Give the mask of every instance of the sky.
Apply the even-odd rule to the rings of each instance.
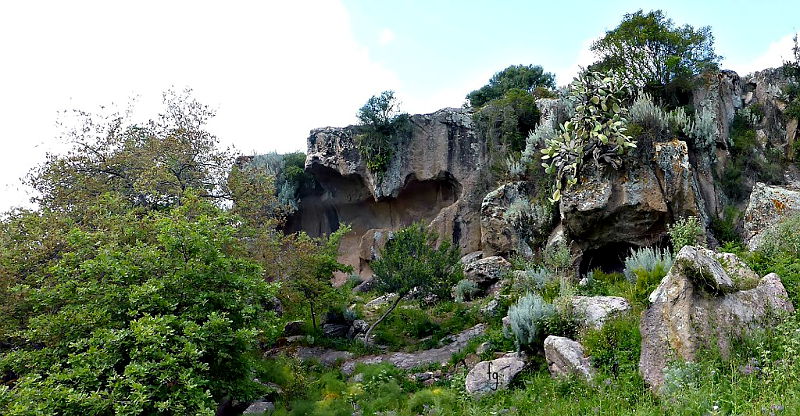
[[[28,206],[31,193],[19,179],[44,159],[46,152],[63,152],[70,146],[62,139],[64,109],[95,111],[102,106],[124,110],[132,97],[136,97],[136,118],[154,117],[160,109],[161,93],[169,88],[191,88],[198,99],[218,111],[208,127],[224,145],[231,145],[244,154],[304,151],[310,129],[326,126],[342,126],[354,123],[357,109],[371,96],[388,89],[395,90],[404,112],[428,113],[444,107],[461,107],[467,93],[484,85],[494,73],[512,64],[535,64],[556,75],[557,84],[566,85],[581,67],[593,62],[590,43],[618,25],[623,15],[639,9],[661,9],[679,25],[711,26],[717,53],[723,56],[722,67],[743,74],[778,65],[789,57],[793,34],[799,29],[800,2],[783,0],[741,1],[522,1],[433,0],[227,1],[180,0],[98,1],[27,1],[0,1],[0,212],[15,206]]]

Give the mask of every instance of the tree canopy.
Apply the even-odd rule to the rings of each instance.
[[[545,72],[541,66],[535,65],[512,65],[497,73],[489,80],[488,84],[475,91],[470,92],[466,97],[473,107],[480,107],[492,100],[503,97],[509,90],[516,89],[520,89],[531,93],[536,87],[555,88],[555,76],[551,73]]]
[[[613,71],[619,73],[628,85],[641,88],[654,85],[664,86],[679,77],[696,75],[710,69],[716,69],[721,58],[714,52],[714,38],[710,27],[706,26],[696,29],[690,25],[678,26],[660,10],[646,12],[641,10],[624,16],[622,21],[615,29],[608,31],[604,37],[594,43],[591,48],[601,60],[590,68],[597,71]]]

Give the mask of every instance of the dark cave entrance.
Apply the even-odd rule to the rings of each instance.
[[[595,269],[599,269],[605,273],[620,273],[624,271],[624,262],[631,250],[637,248],[635,245],[624,242],[612,242],[594,249],[589,249],[584,252],[580,262],[579,271],[581,276]]]

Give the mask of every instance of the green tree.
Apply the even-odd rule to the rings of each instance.
[[[372,96],[359,110],[357,114],[361,127],[361,132],[357,138],[357,143],[361,156],[365,159],[368,170],[381,174],[387,169],[392,157],[394,148],[398,140],[410,134],[410,118],[408,114],[399,112],[397,100],[393,91],[387,90],[376,96]]]
[[[436,247],[437,234],[429,231],[420,223],[415,223],[396,232],[382,250],[380,258],[371,263],[374,275],[376,289],[382,293],[395,293],[396,297],[382,316],[370,326],[364,339],[369,342],[371,332],[379,324],[396,308],[398,304],[414,290],[416,295],[422,298],[432,294],[440,299],[449,297],[452,287],[464,276],[460,262],[458,248],[445,241]]]
[[[487,138],[500,144],[512,152],[519,152],[525,148],[525,139],[538,123],[540,118],[540,112],[537,106],[535,96],[524,90],[515,88],[509,90],[501,97],[487,103],[475,113],[475,119],[479,127]]]
[[[489,80],[488,84],[475,91],[470,92],[466,97],[469,101],[472,107],[480,107],[492,100],[503,97],[509,90],[516,89],[520,89],[532,93],[537,87],[555,88],[555,76],[551,73],[545,72],[541,66],[535,65],[512,65],[497,73]]]
[[[3,343],[11,346],[0,353],[0,374],[6,374],[10,388],[0,391],[0,413],[7,415],[53,414],[75,415],[148,414],[171,415],[200,414],[213,415],[218,403],[225,399],[249,400],[264,392],[264,387],[252,380],[258,343],[273,339],[277,332],[277,318],[267,307],[275,289],[263,279],[260,266],[245,257],[247,252],[236,232],[242,221],[188,192],[183,197],[181,205],[165,210],[144,210],[120,195],[104,194],[88,205],[91,214],[81,225],[69,220],[50,221],[60,216],[47,211],[21,211],[4,220],[0,264],[3,278],[14,277],[5,287],[14,295],[11,307],[2,299],[3,323],[11,322],[15,326]],[[48,255],[30,261],[31,248],[46,242]]]
[[[714,39],[710,27],[706,26],[696,29],[687,24],[679,27],[660,10],[646,12],[640,10],[634,13],[625,15],[621,23],[615,29],[608,31],[604,37],[594,43],[591,48],[601,60],[590,69],[601,72],[612,71],[619,73],[628,85],[641,88],[648,87],[664,87],[680,77],[689,77],[711,69],[717,69],[721,57],[714,52]]]
[[[65,132],[63,139],[74,145],[66,155],[49,154],[46,161],[28,174],[27,183],[40,193],[34,200],[43,208],[79,213],[85,202],[90,201],[107,192],[118,193],[137,206],[159,208],[175,206],[187,190],[192,189],[202,197],[217,200],[230,196],[225,182],[235,157],[231,151],[218,149],[218,138],[204,130],[205,123],[215,114],[212,110],[191,97],[191,89],[180,93],[170,90],[164,93],[164,111],[155,118],[143,123],[132,123],[125,114],[114,113],[106,116],[75,110],[74,115],[80,120],[79,124]]]
[[[353,271],[352,266],[344,265],[338,261],[339,247],[342,237],[351,231],[351,227],[341,224],[337,230],[326,237],[318,238],[312,238],[302,232],[290,238],[291,249],[294,253],[293,260],[287,275],[288,279],[287,286],[301,296],[301,301],[308,305],[313,329],[317,330],[317,312],[334,299],[335,289],[331,282],[334,272],[349,273]]]

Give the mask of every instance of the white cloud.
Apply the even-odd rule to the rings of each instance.
[[[381,46],[385,46],[394,41],[395,39],[395,35],[393,31],[387,28],[385,28],[380,32],[378,41]]]
[[[596,56],[590,49],[593,42],[602,37],[606,33],[601,33],[596,36],[584,40],[581,44],[580,48],[573,61],[573,63],[566,67],[559,68],[554,71],[557,85],[562,86],[569,84],[573,78],[577,76],[581,68],[584,68],[591,64],[596,60]]]
[[[153,114],[159,107],[160,93],[171,85],[192,87],[200,100],[219,110],[210,127],[225,144],[232,144],[244,152],[255,152],[304,150],[310,128],[353,123],[356,111],[371,95],[385,89],[402,87],[395,74],[370,58],[368,50],[355,40],[346,9],[340,2],[245,2],[232,4],[207,1],[146,1],[128,3],[99,1],[61,2],[0,2],[0,48],[0,137],[4,152],[0,152],[0,189],[3,193],[0,211],[27,200],[18,180],[33,165],[42,161],[45,150],[58,150],[55,124],[58,110],[69,108],[91,109],[114,102],[125,104],[131,95],[141,94],[140,113]]]
[[[782,65],[784,61],[793,59],[791,50],[794,44],[793,39],[796,33],[790,33],[770,44],[762,54],[751,60],[746,61],[730,62],[722,66],[734,70],[742,76],[750,73],[768,68],[778,67]]]

